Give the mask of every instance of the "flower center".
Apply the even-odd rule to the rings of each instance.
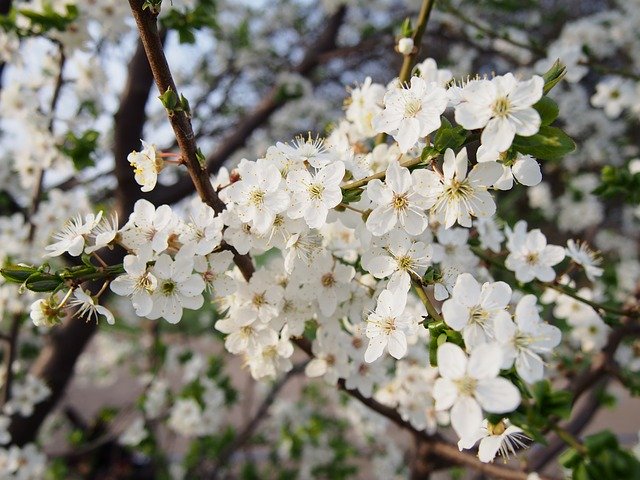
[[[252,299],[252,303],[256,308],[260,308],[262,306],[266,303],[266,301],[264,293],[259,293],[261,294],[255,294]]]
[[[451,200],[458,199],[465,199],[471,197],[473,194],[473,189],[467,180],[460,181],[453,179],[446,188],[444,192],[445,197]]]
[[[476,307],[471,308],[469,314],[470,318],[470,322],[482,325],[488,318],[488,312],[479,306],[474,306]]]
[[[504,433],[506,429],[506,424],[502,421],[498,422],[500,423],[494,424],[493,424],[489,422],[487,425],[487,429],[490,435],[500,435]]]
[[[253,188],[255,189],[252,189],[249,196],[249,200],[250,204],[258,206],[262,205],[264,202],[265,193],[264,191],[257,188]]]
[[[392,205],[394,209],[399,211],[403,211],[408,207],[409,203],[408,199],[407,199],[406,195],[399,195],[395,194],[392,203]]]
[[[139,277],[136,283],[136,289],[143,290],[152,293],[155,288],[153,279],[148,272]]]
[[[381,327],[384,333],[388,335],[392,333],[392,332],[396,330],[395,323],[395,318],[393,317],[385,317],[381,323]]]
[[[177,285],[174,281],[168,280],[161,285],[161,292],[163,295],[168,296],[172,295],[175,291]]]
[[[413,265],[413,259],[409,256],[402,256],[398,258],[397,259],[397,265],[399,270],[405,271],[410,270]]]
[[[321,278],[321,283],[324,287],[329,288],[334,286],[336,282],[334,277],[332,273],[325,273]]]
[[[493,112],[495,116],[500,117],[505,117],[508,115],[511,105],[509,99],[506,97],[502,97],[497,99],[493,105]]]
[[[525,258],[525,262],[529,265],[534,266],[538,263],[539,259],[539,254],[536,252],[532,252],[527,254]]]
[[[322,198],[322,194],[325,188],[322,184],[311,184],[308,188],[309,196],[310,194],[311,199],[315,200],[319,200]]]
[[[475,392],[477,385],[477,380],[474,378],[468,376],[464,376],[454,382],[456,385],[460,394],[467,396],[473,396]]]
[[[405,117],[414,117],[420,112],[422,108],[422,104],[421,100],[416,98],[412,98],[407,100],[405,104]]]

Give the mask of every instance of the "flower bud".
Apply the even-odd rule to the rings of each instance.
[[[414,48],[414,44],[413,39],[408,37],[403,37],[405,38],[401,38],[398,42],[397,47],[398,52],[404,55],[408,55],[412,53]]]

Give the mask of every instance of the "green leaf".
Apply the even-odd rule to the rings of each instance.
[[[611,198],[620,197],[624,202],[632,205],[636,205],[640,203],[640,173],[632,174],[627,167],[615,167],[610,165],[603,168],[601,172],[601,184],[592,193],[607,198]]]
[[[93,157],[94,153],[98,146],[99,132],[95,130],[88,130],[78,137],[72,132],[68,132],[62,145],[59,150],[66,155],[72,160],[75,169],[79,171],[85,168],[96,165]]]
[[[544,96],[537,103],[532,106],[540,114],[541,120],[541,125],[547,126],[554,122],[558,116],[559,112],[559,108],[555,101],[548,97]]]
[[[411,23],[411,20],[408,16],[403,22],[401,26],[401,35],[404,37],[411,37],[413,33],[413,31]]]
[[[434,141],[434,147],[438,152],[442,153],[449,148],[455,150],[464,144],[467,136],[467,132],[463,127],[459,126],[453,127],[449,121],[444,117],[442,117],[442,124],[435,136]]]
[[[558,58],[545,74],[544,72],[543,76],[544,82],[543,93],[546,94],[556,85],[563,79],[566,74],[567,70],[565,65],[561,63]]]
[[[354,189],[343,190],[342,193],[343,194],[342,203],[348,204],[354,202],[356,202],[360,200],[363,192],[363,188],[352,188]]]
[[[175,91],[170,87],[166,91],[158,97],[165,108],[169,111],[174,111],[178,105],[179,100],[177,95]]]
[[[39,272],[31,275],[24,283],[25,287],[29,290],[36,292],[51,292],[57,289],[62,283],[62,279],[55,275]]]
[[[31,266],[23,265],[10,265],[0,269],[0,273],[8,282],[21,284],[25,282],[29,277],[37,272],[37,268]]]
[[[555,161],[560,159],[567,154],[575,150],[576,146],[574,141],[565,133],[560,129],[556,127],[546,126],[541,126],[539,132],[534,135],[526,137],[516,135],[512,145],[512,148],[521,153],[531,155],[536,158],[543,160]]]

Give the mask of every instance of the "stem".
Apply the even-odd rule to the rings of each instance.
[[[634,318],[638,318],[640,313],[630,310],[624,310],[609,306],[584,298],[571,289],[556,282],[543,282],[538,280],[534,280],[533,283],[544,288],[550,288],[571,297],[580,302],[588,305],[597,310],[601,310],[608,313],[620,316],[628,316]],[[478,247],[470,247],[474,254],[487,263],[495,266],[512,275],[515,275],[512,271],[506,268],[503,263],[488,255]]]
[[[556,425],[551,428],[565,443],[573,448],[582,455],[586,455],[588,452],[585,446],[570,432],[564,429],[557,425]]]
[[[400,72],[399,77],[400,85],[408,82],[411,76],[411,72],[417,60],[418,53],[419,53],[422,40],[435,0],[423,0],[420,11],[418,16],[417,25],[412,37],[414,44],[414,50],[409,54],[404,56],[403,63]]]
[[[378,172],[362,179],[349,183],[343,186],[341,190],[346,190],[346,191],[362,187],[372,180],[377,179],[384,179],[386,175],[386,170],[384,171]],[[419,164],[424,161],[426,162],[431,161],[433,157],[428,157],[425,161],[420,158],[413,158],[405,162],[400,164],[400,166],[408,168]]]
[[[401,86],[408,82],[411,76],[412,70],[416,63],[418,53],[419,53],[422,40],[435,0],[423,0],[418,16],[416,28],[411,38],[412,38],[414,45],[413,51],[409,54],[404,56],[398,79]],[[385,142],[387,137],[386,133],[379,133],[375,140],[375,146]]]
[[[11,397],[11,389],[13,378],[13,368],[12,368],[16,355],[18,334],[19,334],[21,316],[16,314],[13,317],[9,336],[9,340],[5,352],[5,376],[2,394],[2,404],[4,407]]]
[[[425,307],[430,317],[436,321],[444,322],[442,315],[439,313],[429,298],[425,290],[421,280],[412,275],[412,279],[414,284],[415,290],[418,296],[421,300]]]
[[[362,215],[365,215],[366,212],[360,209],[354,207],[348,204],[344,203],[341,203],[337,206],[339,207],[351,210],[358,213]]]

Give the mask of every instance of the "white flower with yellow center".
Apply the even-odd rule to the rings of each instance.
[[[460,450],[472,448],[479,439],[478,457],[482,462],[487,463],[493,461],[497,454],[501,455],[506,462],[510,454],[516,455],[516,450],[525,448],[530,439],[524,434],[522,429],[512,424],[506,419],[494,424],[485,419],[479,429],[467,438],[463,438],[457,443]]]
[[[467,348],[472,349],[481,344],[486,343],[494,338],[494,324],[499,318],[511,322],[510,315],[506,310],[512,295],[512,289],[504,282],[486,282],[481,286],[469,272],[458,275],[453,291],[452,297],[443,303],[442,312],[445,322],[456,331],[461,331]]]
[[[384,183],[377,178],[368,183],[366,193],[375,206],[366,221],[366,228],[375,236],[380,236],[391,231],[399,223],[405,231],[411,235],[418,235],[424,231],[429,221],[424,211],[432,205],[424,196],[420,195],[414,186],[417,171],[412,174],[407,168],[401,167],[398,161],[393,160],[387,169]]]
[[[509,318],[497,318],[495,322],[495,336],[505,352],[505,363],[501,366],[508,369],[515,363],[517,373],[525,382],[534,383],[543,379],[544,363],[542,355],[548,354],[561,342],[561,331],[556,327],[541,320],[534,295],[525,295],[517,304],[515,314],[515,323]]]
[[[541,119],[539,114],[532,106],[542,98],[544,82],[541,76],[535,76],[526,81],[519,81],[509,73],[489,80],[480,80],[471,82],[461,91],[461,101],[455,108],[455,119],[458,124],[468,130],[484,129],[481,135],[481,144],[487,148],[501,152],[506,151],[511,145],[516,134],[522,136],[530,136],[537,133],[541,124]]]
[[[469,228],[472,224],[471,215],[480,218],[492,216],[496,210],[496,206],[492,196],[487,189],[496,182],[502,173],[502,166],[495,162],[478,163],[467,176],[468,160],[466,149],[463,148],[456,156],[452,149],[447,149],[444,156],[443,172],[442,176],[431,170],[424,169],[418,170],[413,173],[416,180],[416,189],[428,198],[432,206],[432,211],[438,221],[449,228],[457,222],[462,226]]]
[[[342,192],[340,185],[345,173],[345,167],[343,162],[337,161],[320,169],[313,176],[308,170],[296,170],[289,173],[286,180],[287,186],[291,196],[291,206],[287,211],[289,218],[304,218],[310,228],[320,228],[325,222],[330,209],[338,205],[342,200]]]
[[[157,278],[148,270],[148,263],[151,259],[151,250],[147,249],[138,255],[128,255],[124,257],[123,265],[126,273],[113,280],[110,285],[111,290],[118,295],[131,297],[132,302],[136,315],[143,317],[147,315],[151,310],[153,303],[151,296],[157,287],[158,283]]]
[[[140,152],[134,151],[129,154],[127,159],[134,170],[135,179],[138,184],[142,186],[141,191],[148,192],[152,190],[156,186],[158,174],[162,169],[164,165],[164,161],[156,150],[156,146],[152,144],[148,144],[141,140],[143,148]]]
[[[545,282],[553,281],[556,276],[553,266],[561,262],[565,257],[565,251],[563,247],[552,245],[547,245],[547,240],[544,234],[538,229],[527,232],[527,223],[521,220],[515,226],[513,230],[506,228],[507,242],[507,248],[510,252],[505,261],[505,265],[509,270],[514,271],[517,280],[521,282],[529,282],[535,279]]]
[[[367,251],[362,257],[362,266],[376,278],[390,277],[387,287],[388,290],[405,292],[409,290],[411,282],[411,273],[421,277],[425,273],[427,266],[431,264],[433,259],[433,249],[431,245],[426,245],[422,242],[416,242],[404,232],[394,229],[385,240],[382,246]]]
[[[266,159],[259,159],[255,162],[243,161],[238,168],[241,176],[241,180],[231,185],[228,190],[227,197],[233,203],[233,207],[239,218],[245,223],[250,223],[258,234],[265,234],[271,227],[277,214],[286,210],[289,204],[289,195],[281,187],[282,177],[277,167]]]
[[[400,359],[407,354],[407,335],[412,335],[417,329],[419,318],[405,311],[407,296],[406,292],[399,291],[395,292],[384,290],[378,298],[376,310],[369,315],[367,319],[366,333],[369,343],[364,355],[365,362],[370,363],[381,357],[386,348],[392,357]]]
[[[440,376],[435,382],[433,394],[436,411],[450,410],[451,425],[461,439],[471,437],[481,425],[483,418],[482,410],[492,413],[506,413],[515,410],[521,402],[520,392],[511,382],[499,376],[501,364],[503,363],[503,353],[498,344],[483,344],[473,350],[469,356],[458,346],[452,343],[444,343],[437,349],[437,359]]]
[[[423,78],[413,76],[408,87],[397,85],[392,86],[384,96],[384,110],[373,119],[373,127],[377,133],[386,133],[392,135],[399,145],[401,152],[405,153],[415,145],[419,139],[428,135],[438,129],[441,124],[440,116],[446,108],[448,103],[447,93],[444,88],[434,82],[427,83]]]

